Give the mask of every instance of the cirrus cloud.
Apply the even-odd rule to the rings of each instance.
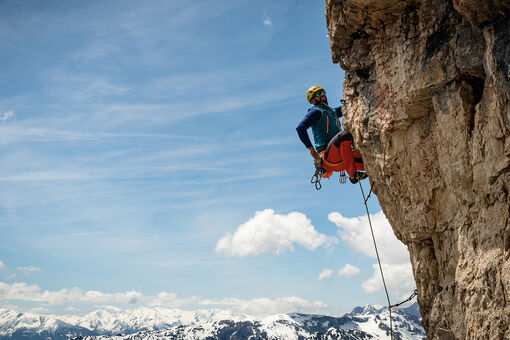
[[[41,268],[33,266],[28,266],[26,267],[18,267],[18,270],[22,272],[24,274],[29,274],[33,272],[40,272],[42,271]]]
[[[286,215],[275,214],[274,210],[270,209],[261,211],[257,211],[253,217],[243,224],[232,234],[228,233],[217,241],[215,252],[228,257],[241,257],[268,254],[280,255],[288,251],[294,251],[294,244],[298,244],[309,250],[313,250],[319,247],[329,248],[338,242],[337,237],[330,237],[324,234],[319,233],[304,214],[297,212],[292,212]]]

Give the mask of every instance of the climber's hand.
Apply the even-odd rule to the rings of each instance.
[[[314,159],[314,162],[316,162],[320,163],[321,161],[320,157],[319,155],[313,147],[312,145],[310,148],[309,146],[309,150],[311,155]]]

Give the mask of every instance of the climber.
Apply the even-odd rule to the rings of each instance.
[[[339,120],[342,115],[341,106],[333,109],[329,106],[325,90],[322,86],[311,86],[306,93],[306,98],[314,106],[309,109],[307,114],[299,124],[296,129],[300,139],[309,150],[311,155],[316,163],[319,164],[326,170],[322,177],[327,178],[331,176],[333,171],[347,171],[350,181],[354,184],[361,180],[367,178],[363,164],[361,154],[355,153],[352,150],[353,137],[350,133],[342,130]],[[312,144],[308,135],[307,129],[311,127],[312,129],[315,145],[315,149]]]

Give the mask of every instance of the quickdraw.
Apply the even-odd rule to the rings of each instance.
[[[311,183],[315,185],[316,190],[320,190],[322,187],[322,186],[320,182],[322,178],[324,171],[321,165],[321,162],[319,161],[315,161],[314,163],[316,170],[315,168],[315,172],[311,179]]]
[[[311,183],[315,185],[316,190],[320,190],[322,188],[321,181],[325,172],[325,170],[322,166],[321,162],[320,161],[316,161],[314,162],[315,168],[315,172],[311,179]],[[345,184],[347,180],[347,177],[345,171],[340,171],[339,174],[339,183],[341,184]]]

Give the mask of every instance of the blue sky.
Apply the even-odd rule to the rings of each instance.
[[[3,1],[0,5],[0,86],[0,306],[46,313],[83,313],[106,306],[129,308],[145,305],[187,309],[221,308],[250,313],[298,311],[337,314],[363,304],[385,304],[385,297],[373,267],[375,261],[359,187],[329,179],[318,193],[309,181],[314,170],[312,159],[297,137],[295,128],[309,107],[304,94],[309,85],[320,84],[326,88],[331,106],[340,104],[344,71],[332,63],[322,2],[299,0],[265,1],[168,1]],[[397,299],[414,289],[407,256],[392,234],[382,212],[374,217],[393,296]],[[375,196],[369,203],[372,214],[381,211]]]

